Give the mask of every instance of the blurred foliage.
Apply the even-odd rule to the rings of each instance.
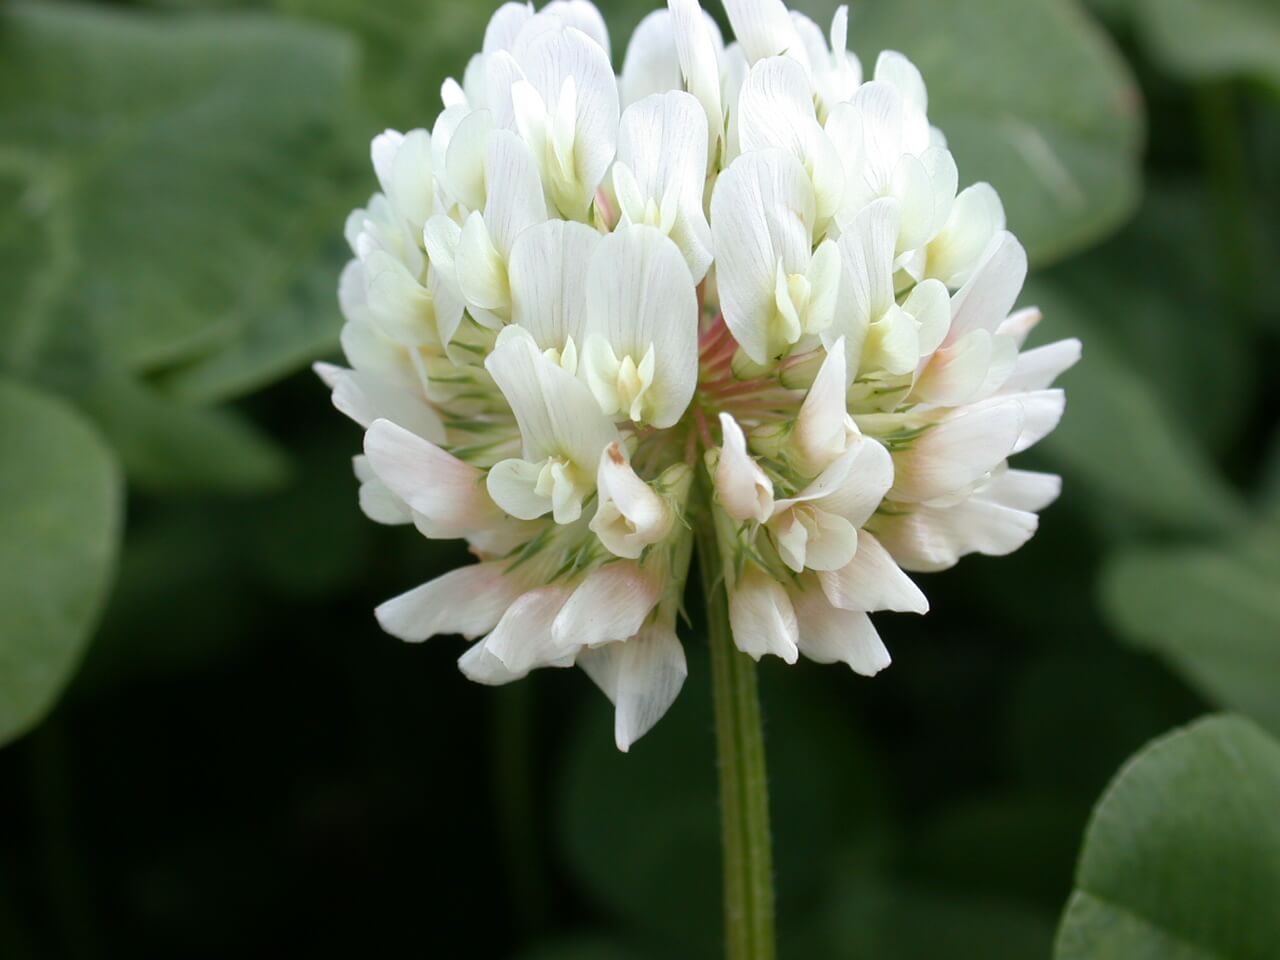
[[[1280,941],[1280,854],[1280,744],[1243,718],[1211,717],[1150,744],[1122,771],[1099,802],[1087,832],[1073,892],[1054,953],[1056,960],[1195,960],[1212,957],[1264,960],[1273,956]]]
[[[380,128],[431,125],[442,79],[462,71],[494,5],[442,0],[121,0],[79,5],[33,1],[0,7],[0,685],[0,742],[30,730],[71,680],[62,708],[0,756],[0,957],[391,953],[549,960],[677,960],[715,955],[720,937],[718,834],[706,655],[692,626],[688,685],[668,717],[626,757],[612,750],[609,706],[581,676],[551,670],[502,691],[468,685],[453,668],[457,644],[401,645],[379,634],[369,611],[379,601],[465,560],[462,548],[371,524],[357,510],[350,460],[360,434],[333,411],[305,365],[336,350],[342,217],[375,188],[364,145]],[[784,956],[863,960],[1048,958],[1091,807],[1124,759],[1153,738],[1213,708],[1233,709],[1280,735],[1280,438],[1275,377],[1280,333],[1280,14],[1271,0],[1089,0],[859,0],[849,33],[869,72],[880,47],[899,48],[919,62],[965,181],[991,180],[1038,267],[1023,298],[1046,314],[1037,338],[1082,337],[1085,359],[1067,375],[1068,416],[1027,464],[1064,473],[1065,495],[1014,560],[973,559],[927,583],[932,614],[880,623],[896,664],[874,682],[813,665],[762,667]],[[1057,949],[1059,957],[1260,957],[1275,954],[1277,746],[1245,719],[1212,719],[1157,742],[1126,766],[1093,815]],[[604,2],[615,54],[650,3]],[[829,21],[834,0],[804,0],[801,9]],[[120,463],[130,488],[122,551]]]

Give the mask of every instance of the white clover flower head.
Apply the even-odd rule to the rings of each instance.
[[[638,26],[616,76],[603,19],[588,0],[555,0],[540,10],[512,2],[498,8],[462,80],[443,85],[444,110],[431,128],[375,137],[371,156],[381,190],[346,223],[353,258],[340,279],[347,368],[319,365],[336,407],[366,429],[363,455],[354,460],[362,508],[376,523],[412,523],[428,538],[465,538],[478,561],[391,599],[376,610],[383,629],[410,642],[455,632],[473,641],[459,667],[479,683],[508,683],[539,667],[580,665],[616,705],[616,745],[626,751],[673,703],[687,672],[676,623],[698,531],[718,545],[735,644],[749,655],[837,662],[870,676],[890,663],[869,614],[927,611],[927,599],[906,572],[942,570],[970,552],[1002,556],[1022,546],[1059,490],[1059,478],[1008,468],[1007,461],[1055,428],[1065,399],[1051,384],[1081,353],[1074,339],[1023,351],[1036,311],[1013,311],[1027,263],[990,185],[959,186],[955,163],[929,118],[922,75],[901,53],[882,53],[868,78],[847,45],[844,6],[827,31],[775,0],[725,0],[737,41],[728,45],[695,0],[673,0]]]

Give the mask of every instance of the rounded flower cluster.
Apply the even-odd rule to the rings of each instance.
[[[1013,310],[1027,261],[989,184],[958,188],[957,169],[942,134],[928,123],[925,82],[902,54],[882,52],[869,75],[846,47],[846,9],[839,9],[827,33],[777,0],[725,0],[736,42],[728,44],[696,0],[674,0],[639,23],[616,74],[604,21],[588,0],[554,0],[540,10],[510,2],[496,11],[462,81],[447,80],[434,127],[376,136],[371,157],[381,190],[346,223],[353,258],[339,282],[348,368],[318,366],[337,408],[366,428],[363,455],[355,459],[362,509],[378,523],[412,523],[428,538],[465,538],[477,560],[379,606],[382,628],[405,641],[458,633],[473,641],[458,664],[479,683],[507,683],[540,666],[581,666],[616,705],[616,743],[624,750],[661,718],[687,673],[676,626],[695,537],[719,546],[735,644],[749,655],[843,663],[869,676],[890,662],[868,614],[885,610],[925,613],[928,601],[905,572],[945,569],[967,553],[1005,554],[1025,543],[1059,489],[1059,478],[1007,468],[1006,460],[1049,433],[1065,403],[1051,381],[1080,356],[1076,340],[1021,351],[1038,312]]]

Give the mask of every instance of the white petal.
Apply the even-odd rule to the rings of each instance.
[[[781,0],[726,0],[724,6],[735,36],[745,53],[749,63],[787,52],[804,58],[805,51],[787,10]]]
[[[515,135],[507,131],[495,131],[489,139],[485,163],[485,176],[488,191],[484,210],[484,221],[496,249],[506,258],[516,238],[526,228],[547,219],[547,211],[537,166],[527,146]]]
[[[900,53],[890,50],[884,50],[879,55],[875,66],[874,75],[875,80],[890,83],[901,92],[905,100],[922,113],[927,113],[927,94],[925,84],[920,72],[910,60]]]
[[[636,634],[658,601],[661,592],[656,577],[642,570],[634,563],[620,561],[607,564],[590,573],[574,591],[571,597],[558,614],[552,627],[553,641],[557,649],[563,651],[624,640]]]
[[[1024,451],[1049,434],[1058,424],[1063,414],[1065,406],[1065,392],[1060,389],[1050,389],[1029,392],[1015,395],[1023,408],[1024,422],[1022,431],[1012,452],[1016,453]]]
[[[536,488],[542,472],[542,464],[512,458],[498,462],[488,472],[485,479],[485,488],[493,502],[509,516],[522,520],[534,520],[552,511],[555,507],[552,497],[538,492]]]
[[[911,511],[884,518],[876,524],[877,535],[898,563],[906,570],[929,572],[949,568],[964,555],[975,552],[996,556],[1007,555],[1022,546],[1035,532],[1038,522],[1036,514],[999,505],[977,496],[950,507],[915,507]]]
[[[367,427],[379,418],[394,420],[419,436],[435,442],[443,442],[445,438],[443,423],[435,409],[422,398],[374,372],[330,368],[333,388],[332,401],[337,409],[362,426]]]
[[[845,349],[843,339],[837,339],[826,356],[797,416],[794,435],[796,467],[805,475],[814,475],[820,472],[845,451],[848,437],[846,393],[848,385]]]
[[[926,274],[941,280],[950,287],[959,287],[967,281],[993,237],[1005,228],[1005,217],[1003,208],[997,192],[988,183],[977,183],[968,187],[957,195],[946,222],[936,237],[929,244]]]
[[[1042,346],[1019,354],[1012,373],[1003,383],[1001,392],[1033,391],[1046,389],[1063,373],[1079,361],[1082,349],[1081,342],[1074,337]]]
[[[785,274],[803,273],[808,266],[815,209],[812,184],[799,161],[783,150],[758,150],[737,157],[717,180],[711,202],[712,237],[717,259],[717,279],[721,307],[731,332],[751,360],[764,364],[769,358],[770,328],[775,310],[775,291],[779,262]]]
[[[975,405],[929,428],[906,449],[895,453],[895,478],[892,495],[896,499],[912,502],[931,500],[966,489],[991,471],[1016,449],[1025,421],[1022,405],[1014,399]]]
[[[898,224],[898,202],[891,198],[882,198],[871,203],[858,214],[839,238],[838,244],[842,260],[841,305],[837,310],[834,323],[822,337],[829,348],[838,336],[845,336],[850,374],[856,374],[869,326],[895,305],[893,283],[893,263]]]
[[[802,162],[814,186],[816,221],[822,224],[833,216],[839,204],[844,189],[844,168],[839,154],[817,121],[814,109],[813,94],[806,68],[792,57],[771,57],[759,61],[751,68],[739,96],[738,131],[740,145],[743,152],[774,147],[785,150]]]
[[[872,534],[864,530],[859,534],[857,551],[849,564],[839,570],[821,573],[819,579],[822,590],[830,604],[845,610],[868,612],[887,610],[925,614],[929,607],[926,597],[916,584],[900,569],[888,552]]]
[[[577,29],[592,39],[608,56],[610,52],[610,45],[606,23],[599,9],[588,0],[552,0],[539,12],[556,16],[567,26]]]
[[[1018,310],[1013,313],[1001,323],[997,330],[1000,335],[1007,336],[1014,340],[1021,349],[1030,333],[1042,320],[1040,308],[1032,306]]]
[[[841,460],[847,463],[847,472],[834,489],[823,497],[821,504],[823,509],[843,516],[856,527],[861,527],[878,507],[894,481],[894,460],[882,443],[870,437],[860,437],[853,441]]]
[[[683,648],[672,629],[650,624],[629,640],[582,651],[576,661],[615,704],[615,740],[618,748],[624,752],[660,720],[678,694],[687,675],[687,666]]]
[[[533,668],[546,665],[572,652],[561,649],[553,635],[553,622],[570,597],[573,590],[566,586],[546,586],[524,593],[510,605],[484,642],[485,649],[499,660],[513,674],[524,673]]]
[[[806,657],[819,663],[845,662],[856,672],[865,676],[873,676],[890,664],[890,657],[870,619],[865,613],[853,612],[836,608],[827,602],[821,591],[810,585],[807,590],[793,592],[793,599],[799,632],[799,649]]]
[[[698,99],[706,115],[707,120],[709,152],[714,150],[724,135],[724,117],[719,60],[719,55],[722,45],[718,30],[713,20],[702,11],[696,0],[668,0],[673,19],[675,43],[687,91]]]
[[[548,105],[558,103],[566,80],[572,79],[575,91],[574,138],[574,173],[581,188],[580,207],[561,212],[576,219],[583,217],[614,156],[620,109],[617,85],[608,57],[598,43],[577,29],[568,28],[538,37],[521,56],[520,61],[528,80]]]
[[[935,353],[913,387],[913,395],[926,402],[941,405],[956,405],[972,398],[983,385],[991,365],[993,349],[993,335],[986,330],[976,328]]]
[[[619,80],[619,86],[623,105],[629,105],[649,95],[680,89],[682,85],[682,75],[676,45],[671,12],[665,9],[652,11],[640,21],[629,40]]]
[[[479,469],[461,461],[434,444],[387,420],[376,420],[365,435],[365,451],[374,472],[387,487],[424,519],[419,528],[430,536],[440,538],[460,537],[498,521],[499,517],[482,484],[483,474]]]
[[[354,471],[360,482],[358,500],[362,512],[374,522],[387,525],[400,525],[410,523],[412,519],[411,511],[405,503],[388,489],[374,474],[365,457],[361,455],[353,458]]]
[[[723,436],[723,444],[714,475],[714,485],[719,502],[729,516],[739,522],[750,520],[764,522],[772,514],[774,505],[772,483],[747,451],[745,436],[734,419],[728,413],[721,413],[719,417]]]
[[[735,646],[758,661],[764,654],[773,654],[794,665],[798,657],[798,626],[795,613],[786,591],[779,583],[757,566],[750,564],[729,593],[730,623]]]
[[[381,604],[374,612],[384,631],[402,640],[421,641],[439,634],[456,633],[471,639],[489,632],[524,589],[517,579],[506,574],[507,563],[495,561],[458,568]]]
[[[510,309],[510,294],[508,274],[502,253],[495,245],[481,212],[473,212],[463,226],[454,257],[454,275],[460,292],[474,315],[479,316],[478,311],[495,311],[501,316],[508,314]],[[494,321],[491,325],[496,326],[499,321]]]
[[[602,239],[590,263],[587,287],[587,335],[597,334],[606,340],[619,359],[629,354],[637,363],[652,349],[654,353],[653,380],[646,403],[646,421],[661,429],[674,425],[686,409],[696,387],[698,325],[696,288],[681,253],[670,239],[653,227],[635,225],[618,230]]]
[[[1060,495],[1062,483],[1061,478],[1051,474],[1010,469],[1000,473],[975,496],[1015,509],[1030,512],[1038,512],[1052,503]]]
[[[977,269],[952,299],[952,325],[946,342],[950,344],[973,329],[983,329],[994,332],[1007,317],[1022,287],[1027,271],[1026,251],[1013,235],[1002,231],[991,240]]]
[[[533,15],[533,3],[508,2],[501,5],[492,15],[485,31],[482,50],[487,54],[502,50],[511,50],[520,31]]]
[[[485,160],[488,143],[494,127],[494,119],[488,110],[478,110],[461,120],[448,141],[443,175],[448,190],[470,210],[483,209],[486,193],[486,167]]]
[[[615,556],[637,560],[646,546],[659,542],[666,537],[674,521],[673,513],[668,503],[634,472],[619,443],[613,442],[602,455],[597,476],[598,507],[589,527]]]
[[[512,303],[512,322],[529,331],[540,348],[562,351],[570,336],[580,346],[584,339],[587,273],[590,260],[601,239],[599,232],[587,225],[570,221],[550,220],[526,229],[513,244],[508,269]]]
[[[700,281],[710,263],[709,230],[703,209],[707,145],[705,128],[701,121],[702,109],[697,100],[687,93],[677,91],[646,97],[627,108],[620,120],[617,159],[633,173],[640,198],[660,204],[669,196],[674,197],[680,214],[689,222],[688,232],[691,237],[703,240],[703,249],[697,251],[697,260],[689,265],[696,281]]]
[[[594,397],[583,383],[544,356],[529,337],[511,337],[498,344],[484,364],[513,410],[521,430],[525,460],[538,463],[550,456],[565,457],[594,474],[601,452],[617,436],[613,426],[600,412]]]

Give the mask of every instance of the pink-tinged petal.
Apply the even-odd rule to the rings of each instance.
[[[444,539],[463,536],[499,521],[501,515],[485,491],[483,471],[461,461],[434,444],[387,420],[377,420],[370,427],[365,436],[365,450],[372,470],[388,488],[423,519],[419,526],[427,535]]]
[[[660,585],[652,574],[633,563],[619,561],[605,565],[589,574],[575,590],[556,617],[552,629],[553,641],[557,650],[563,652],[625,639],[637,633],[660,597]]]
[[[568,652],[558,647],[553,636],[552,625],[572,593],[572,588],[565,586],[549,586],[535,589],[523,594],[510,605],[484,642],[485,648],[513,673],[523,673],[561,658]]]
[[[906,449],[894,454],[895,477],[892,495],[894,499],[912,502],[929,501],[964,490],[980,480],[1016,450],[1026,421],[1023,406],[1017,398],[1001,398],[970,407],[930,428]]]
[[[745,437],[738,425],[728,413],[721,413],[719,417],[723,435],[723,442],[713,479],[719,503],[730,517],[739,522],[750,520],[764,522],[772,514],[774,505],[772,483],[747,450]]]

